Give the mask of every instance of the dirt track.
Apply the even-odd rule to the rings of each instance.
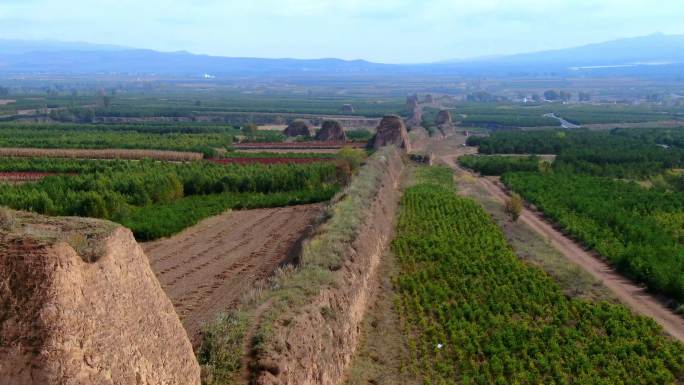
[[[663,327],[665,331],[677,339],[684,342],[684,319],[673,312],[654,296],[648,293],[642,288],[616,272],[607,264],[589,252],[557,230],[538,213],[524,208],[519,220],[524,223],[548,241],[568,259],[584,269],[614,293],[618,298],[635,312],[652,318]],[[493,197],[503,203],[508,199],[508,195],[500,186],[485,178],[477,177],[477,182]],[[461,154],[441,156],[442,160],[461,173],[473,174],[461,168],[456,164],[456,160]]]
[[[304,231],[322,211],[323,204],[279,208],[236,211],[210,218],[172,238],[146,243],[143,247],[163,288],[173,303],[193,344],[199,343],[202,324],[213,319],[216,315],[235,305],[257,282],[265,279],[280,265],[287,261],[293,247]]]

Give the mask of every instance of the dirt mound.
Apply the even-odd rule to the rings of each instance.
[[[342,142],[347,140],[346,134],[342,125],[340,122],[333,120],[325,120],[322,124],[322,128],[316,135],[315,139],[321,141],[331,141]]]
[[[450,126],[453,124],[452,117],[450,111],[446,110],[440,110],[437,116],[436,120],[436,124],[439,126],[446,125]]]
[[[419,99],[417,94],[415,94],[407,96],[406,101],[406,105],[407,109],[412,110],[416,107],[419,106]]]
[[[146,257],[130,231],[107,222],[80,218],[49,218],[27,213],[4,211],[0,231],[0,350],[0,383],[17,385],[42,384],[200,384],[200,371],[187,336],[172,305],[154,275]]]
[[[310,137],[314,136],[315,132],[313,125],[307,120],[301,119],[295,119],[289,124],[283,132],[283,134],[289,137],[293,137],[300,136]]]
[[[409,139],[406,127],[401,117],[394,115],[388,115],[383,118],[377,128],[377,132],[373,140],[373,148],[378,149],[381,147],[388,145],[395,145],[406,150],[408,153],[411,149]]]
[[[408,118],[406,122],[409,128],[420,126],[422,119],[422,109],[420,105],[419,98],[417,94],[407,96],[406,103],[406,108],[409,112]]]

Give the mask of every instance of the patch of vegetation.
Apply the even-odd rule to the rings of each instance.
[[[540,167],[540,158],[534,155],[527,157],[505,156],[483,156],[467,155],[459,157],[458,161],[460,165],[478,172],[483,175],[501,175],[507,172],[516,171],[537,171]]]
[[[622,306],[602,302],[593,303],[567,298],[553,280],[539,269],[522,263],[511,250],[501,232],[482,208],[471,200],[458,197],[450,190],[431,184],[420,184],[408,189],[404,195],[393,249],[399,261],[401,272],[395,283],[399,294],[397,302],[404,320],[415,372],[427,383],[499,384],[576,383],[614,383],[627,381],[633,383],[673,383],[681,375],[684,367],[684,346],[667,338],[655,321],[634,315]]]
[[[414,177],[417,183],[439,186],[445,188],[450,189],[454,187],[453,172],[448,166],[434,166],[432,167],[418,167],[415,171]]]
[[[633,137],[621,134],[622,131],[596,132],[581,130],[570,131],[552,130],[533,131],[498,132],[486,138],[472,137],[467,140],[469,145],[479,146],[479,152],[485,154],[558,154],[553,168],[606,176],[642,179],[662,172],[667,169],[684,166],[684,148],[666,148],[653,141],[657,139],[645,140],[641,137]],[[472,157],[464,160],[472,162]]]
[[[684,201],[681,194],[653,189],[645,189],[637,184],[598,177],[577,174],[556,172],[547,174],[529,173],[505,173],[502,180],[510,188],[519,193],[542,210],[550,218],[561,225],[569,234],[580,240],[606,258],[620,271],[635,280],[646,283],[652,291],[665,294],[680,301],[684,301],[684,248],[679,233],[671,230],[680,228],[684,223],[681,216],[671,215],[684,212]]]
[[[519,194],[513,193],[510,198],[506,202],[504,208],[505,211],[513,222],[517,221],[521,214],[523,209],[523,201]]]
[[[217,165],[207,162],[171,163],[151,161],[113,161],[43,160],[5,159],[0,162],[0,169],[15,166],[26,171],[44,171],[77,172],[77,175],[50,176],[38,182],[18,185],[0,184],[0,203],[12,208],[51,215],[73,215],[109,219],[132,227],[137,237],[145,240],[172,234],[208,216],[233,208],[268,207],[328,200],[339,188],[336,167],[328,161],[307,164],[265,165]]]
[[[240,312],[221,315],[203,329],[203,342],[200,350],[197,355],[199,363],[204,367],[202,383],[208,385],[223,385],[231,383],[240,369],[243,356],[243,341],[249,327],[250,319],[248,315]]]
[[[120,220],[123,225],[131,229],[139,241],[148,241],[172,235],[194,225],[203,219],[220,214],[229,209],[247,209],[277,207],[322,202],[331,199],[338,190],[337,185],[327,185],[315,190],[306,189],[292,191],[268,193],[231,193],[189,196],[171,202],[154,204],[133,208],[130,213]]]
[[[224,148],[232,145],[234,136],[221,133],[193,134],[174,133],[164,134],[150,134],[131,131],[116,131],[84,130],[74,131],[57,129],[49,130],[36,130],[28,127],[21,129],[0,129],[0,147],[21,148],[56,148],[79,149],[145,149],[199,152],[211,156],[215,155],[214,148]]]

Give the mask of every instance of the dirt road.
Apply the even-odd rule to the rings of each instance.
[[[652,318],[663,327],[665,331],[680,341],[684,342],[684,319],[673,312],[654,296],[648,293],[644,289],[617,273],[607,264],[591,253],[586,251],[579,245],[557,230],[538,213],[524,208],[519,220],[550,242],[552,246],[562,253],[565,257],[585,270],[589,273],[615,294],[618,298],[635,312]],[[501,202],[505,202],[509,197],[500,186],[485,178],[477,177],[477,182],[493,197]],[[473,174],[459,167],[455,161],[460,154],[455,155],[444,155],[440,157],[443,161],[451,166],[459,173]]]
[[[210,218],[174,237],[144,244],[142,245],[163,288],[172,301],[194,346],[200,341],[200,331],[203,324],[213,319],[218,314],[236,305],[244,295],[259,281],[266,279],[278,266],[287,261],[296,242],[306,229],[323,210],[322,204],[278,208],[236,211]]]

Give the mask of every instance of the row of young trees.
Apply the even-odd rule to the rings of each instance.
[[[0,168],[9,169],[13,161],[26,171],[75,172],[80,174],[47,177],[39,182],[19,185],[0,184],[0,204],[16,209],[32,211],[52,215],[74,215],[110,219],[124,223],[127,217],[139,208],[154,205],[171,205],[187,196],[204,196],[220,194],[248,194],[266,195],[279,193],[298,192],[297,198],[305,201],[307,196],[327,198],[338,189],[339,177],[335,164],[328,162],[294,165],[217,165],[206,162],[196,162],[179,164],[158,162],[148,160],[137,162],[116,161],[36,160],[6,160],[0,161]]]
[[[215,148],[223,148],[231,146],[234,138],[232,134],[222,133],[203,133],[199,134],[169,133],[158,134],[154,133],[143,133],[135,131],[126,131],[78,130],[62,129],[58,127],[51,129],[37,129],[27,127],[23,128],[6,128],[0,129],[0,147],[23,148],[54,148],[77,149],[144,149],[200,152],[210,156],[215,155]]]
[[[485,154],[558,154],[554,167],[558,169],[622,178],[637,178],[642,179],[662,172],[666,169],[684,167],[684,148],[675,147],[667,148],[661,145],[655,134],[646,138],[633,134],[628,135],[619,130],[611,132],[543,130],[539,131],[517,131],[497,132],[488,137],[470,137],[467,144],[479,147],[479,152]],[[680,131],[684,134],[684,129]]]
[[[483,175],[493,176],[496,175],[501,175],[507,172],[516,171],[537,171],[541,168],[550,167],[550,163],[546,162],[542,164],[541,159],[535,155],[525,157],[521,156],[496,156],[466,155],[458,158],[459,164],[463,166],[478,172]]]
[[[458,197],[451,189],[433,184],[412,186],[404,194],[393,247],[401,269],[395,282],[398,293],[397,303],[408,339],[412,366],[425,384],[663,384],[676,382],[684,368],[684,347],[663,335],[659,326],[653,320],[636,316],[623,306],[606,303],[594,303],[567,298],[552,278],[538,268],[525,264],[515,255],[491,217],[474,201]]]
[[[508,173],[503,175],[502,180],[508,187],[522,195],[573,236],[606,258],[621,272],[631,278],[644,283],[652,290],[667,295],[684,304],[684,249],[682,231],[684,227],[684,198],[681,193],[654,189],[646,189],[633,182],[626,182],[612,179],[565,172],[548,173]]]

